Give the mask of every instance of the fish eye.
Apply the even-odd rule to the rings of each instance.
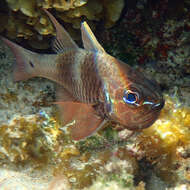
[[[130,91],[129,89],[128,91],[126,91],[124,92],[123,101],[128,104],[136,104],[138,101],[139,97],[138,93]]]

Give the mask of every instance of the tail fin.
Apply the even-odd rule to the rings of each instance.
[[[32,59],[35,55],[37,53],[35,53],[23,48],[20,46],[12,42],[5,38],[1,37],[1,38],[5,44],[6,44],[10,47],[12,51],[15,56],[16,60],[16,65],[15,63],[13,73],[14,81],[26,80],[35,76],[36,76],[35,70],[34,67],[33,59]]]

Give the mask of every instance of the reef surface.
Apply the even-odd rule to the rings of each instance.
[[[188,1],[169,1],[165,0],[157,1],[140,0],[136,1],[128,0],[127,5],[118,22],[111,28],[101,27],[100,31],[95,33],[109,53],[126,62],[137,69],[143,71],[146,75],[160,83],[166,102],[158,120],[151,127],[137,132],[131,138],[128,130],[117,131],[115,126],[111,123],[97,134],[83,141],[75,142],[70,139],[68,128],[61,127],[57,107],[51,103],[55,100],[55,90],[54,83],[46,79],[36,78],[21,82],[13,83],[12,67],[15,60],[10,50],[0,41],[0,169],[0,189],[7,189],[12,190],[17,188],[26,190],[31,189],[47,190],[70,189],[105,189],[148,190],[157,189],[162,190],[190,189],[190,172],[189,168],[190,160],[190,51],[189,43],[190,29],[190,5]],[[7,1],[12,11],[18,11],[21,16],[26,15],[24,22],[34,13],[22,8],[24,1],[20,1],[19,7],[15,7],[15,1]],[[60,7],[53,5],[51,1],[44,1],[43,6],[50,5],[61,12],[63,11]],[[41,36],[40,31],[39,34],[34,33],[33,36]],[[79,1],[84,3],[78,7],[85,5],[86,1]],[[65,10],[64,16],[70,10]],[[61,16],[56,12],[55,16]],[[74,23],[72,19],[68,22]],[[44,8],[54,8],[48,6]],[[72,8],[72,12],[76,9]]]

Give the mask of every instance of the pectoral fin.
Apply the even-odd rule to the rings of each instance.
[[[92,135],[95,132],[100,128],[101,128],[104,123],[104,120],[96,114],[95,110],[93,109],[91,105],[82,103],[72,102],[59,102],[57,103],[60,109],[63,125],[65,125],[70,123],[71,125],[71,135],[73,140],[80,140]]]
[[[85,49],[93,51],[105,52],[104,48],[100,45],[95,36],[91,30],[88,24],[86,23],[88,22],[83,22],[81,25],[81,31],[83,44]]]

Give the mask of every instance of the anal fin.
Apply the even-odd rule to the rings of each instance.
[[[65,125],[69,123],[73,123],[71,125],[71,136],[73,140],[80,140],[92,135],[95,132],[100,128],[101,128],[104,123],[104,119],[98,116],[92,106],[92,105],[82,103],[74,102],[58,102],[59,108],[60,108],[63,125]]]
[[[69,101],[75,102],[76,100],[72,95],[72,94],[67,91],[64,87],[65,86],[58,85],[57,83],[56,88],[56,103],[62,102]]]

